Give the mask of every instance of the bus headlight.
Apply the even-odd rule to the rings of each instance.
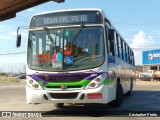
[[[101,75],[97,77],[90,82],[86,87],[86,89],[92,89],[100,87],[105,79],[106,79],[106,75]]]
[[[90,87],[94,88],[96,86],[96,82],[95,84],[94,82],[90,84]]]
[[[96,78],[97,83],[98,82],[101,82],[101,79],[100,78]]]
[[[43,90],[43,89],[39,84],[39,83],[31,78],[30,77],[28,81],[27,79],[27,85],[31,88],[35,90]]]
[[[37,84],[33,84],[32,87],[36,89],[40,86]]]
[[[33,84],[33,80],[29,80],[29,83],[32,84]]]

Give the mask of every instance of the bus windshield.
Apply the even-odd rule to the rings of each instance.
[[[47,71],[61,71],[80,70],[93,68],[99,66],[103,63],[104,59],[104,47],[103,30],[101,26],[91,27],[83,26],[79,26],[81,27],[76,27],[56,28],[48,29],[47,27],[36,29],[34,29],[29,32],[28,51],[28,57],[27,59],[28,65],[31,69]]]

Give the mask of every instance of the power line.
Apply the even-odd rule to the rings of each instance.
[[[138,26],[136,25],[140,26],[138,25],[142,26],[141,25],[149,26],[153,26],[157,25],[155,26],[160,25],[160,23],[158,22],[153,22],[151,23],[114,23],[117,25],[123,25],[128,26],[126,25],[131,26]]]
[[[142,37],[138,37],[136,38],[143,39],[150,39],[148,37],[146,38]],[[134,39],[136,37],[123,37],[125,38]],[[160,39],[160,37],[154,37],[156,38],[152,37],[150,38],[155,39]]]
[[[15,47],[10,48],[12,47],[8,48],[4,48],[0,49],[0,50],[4,50],[9,49],[7,50],[14,49],[15,49]],[[22,46],[20,47],[26,47],[28,45],[26,44]],[[17,49],[18,48],[16,48],[16,49]]]
[[[27,52],[23,51],[22,52],[18,52],[8,53],[4,53],[0,54],[1,55],[10,55],[21,54],[25,54]]]

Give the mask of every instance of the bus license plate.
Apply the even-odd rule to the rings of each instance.
[[[87,94],[87,98],[90,99],[95,99],[102,98],[102,93],[95,93],[93,94]]]

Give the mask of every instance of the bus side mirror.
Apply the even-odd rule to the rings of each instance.
[[[108,38],[110,41],[114,41],[114,29],[109,29],[108,34]]]
[[[16,46],[18,49],[21,45],[21,34],[18,34],[17,37]]]
[[[16,46],[18,49],[21,45],[21,34],[19,34],[19,29],[27,29],[29,27],[25,26],[21,26],[17,28],[17,37]]]

